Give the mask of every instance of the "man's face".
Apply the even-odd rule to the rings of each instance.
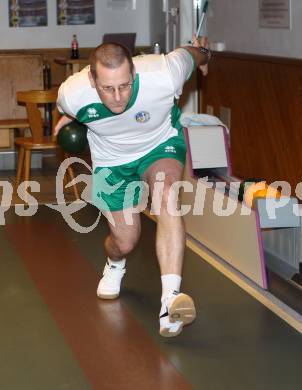
[[[97,77],[94,82],[94,86],[96,89],[104,105],[108,108],[114,113],[119,114],[125,110],[128,103],[131,97],[132,93],[133,75],[131,74],[129,64],[126,59],[118,68],[112,69],[105,67],[99,63],[97,63],[96,71]]]

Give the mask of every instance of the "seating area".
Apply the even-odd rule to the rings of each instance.
[[[20,202],[17,192],[20,182],[27,181],[40,176],[44,169],[49,172],[44,163],[44,159],[51,161],[50,165],[58,167],[62,160],[69,158],[69,154],[60,149],[53,134],[53,129],[59,118],[59,114],[56,105],[58,87],[44,90],[44,86],[48,86],[48,80],[45,80],[44,64],[42,56],[37,55],[9,56],[0,54],[0,71],[6,74],[6,78],[0,80],[0,97],[3,102],[0,108],[0,175],[7,178],[9,182],[13,182],[14,192],[14,202]],[[66,184],[74,179],[73,166],[68,166],[67,173],[68,177],[64,178]],[[79,199],[80,195],[76,183],[72,187],[74,199]],[[55,190],[51,199],[55,201]],[[56,169],[53,173],[55,178]]]
[[[14,87],[9,90],[10,95],[5,105],[0,108],[0,152],[2,156],[0,160],[0,171],[2,170],[2,176],[8,168],[7,178],[13,178],[11,170],[15,170],[14,187],[15,191],[22,180],[28,181],[33,177],[38,177],[37,172],[43,170],[45,159],[51,161],[50,166],[58,165],[62,159],[70,157],[67,153],[60,151],[55,138],[52,134],[53,127],[58,119],[58,110],[53,110],[55,105],[57,89],[56,84],[52,89],[52,84],[57,82],[56,64],[59,70],[64,65],[66,78],[78,71],[88,64],[89,51],[83,50],[84,57],[75,60],[60,56],[47,59],[46,54],[42,54],[24,55],[20,56],[16,54],[9,56],[5,54],[0,55],[0,71],[6,72],[7,76],[6,80],[0,82],[0,95],[6,91],[8,83]],[[125,45],[133,56],[136,51],[136,33],[112,33],[103,35],[103,42],[116,42]],[[73,184],[72,188],[75,199],[79,199],[79,192],[77,186]],[[69,167],[67,180],[72,180],[74,176],[72,167]],[[35,73],[35,78],[31,77]]]
[[[15,188],[17,189],[20,183],[23,170],[24,172],[23,178],[26,183],[30,180],[31,154],[32,151],[56,150],[61,148],[56,142],[56,138],[53,132],[55,125],[59,119],[60,115],[56,106],[57,96],[57,89],[51,89],[47,90],[39,90],[21,91],[17,92],[17,102],[20,104],[25,104],[31,137],[15,137],[15,143],[18,148],[18,161]],[[48,113],[51,130],[51,135],[47,136],[44,135],[45,131],[44,121],[42,116],[41,109],[42,104],[45,112],[49,109]],[[67,171],[71,181],[75,178],[72,167],[69,165]],[[75,183],[73,186],[75,198],[79,200],[79,194]],[[62,159],[68,159],[69,157],[68,153],[61,150]]]

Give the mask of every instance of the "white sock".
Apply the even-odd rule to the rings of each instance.
[[[162,294],[161,301],[163,302],[167,296],[172,295],[174,291],[175,291],[179,292],[182,279],[180,275],[174,274],[166,274],[161,276],[162,286]]]
[[[111,266],[111,265],[117,268],[121,269],[125,268],[126,260],[125,258],[124,258],[120,260],[115,261],[111,260],[108,256],[107,259],[109,266]]]

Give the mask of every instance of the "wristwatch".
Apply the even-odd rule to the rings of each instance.
[[[210,50],[207,48],[200,46],[199,48],[200,52],[206,55],[207,55],[207,62],[209,62],[211,58],[212,54]]]

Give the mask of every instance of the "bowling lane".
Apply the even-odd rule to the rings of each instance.
[[[188,249],[185,254],[185,262],[183,290],[192,295],[195,300],[198,313],[197,320],[175,339],[163,339],[158,334],[158,314],[160,307],[160,280],[154,249],[155,224],[146,217],[142,218],[142,237],[137,248],[129,258],[128,269],[120,300],[109,302],[100,301],[95,296],[95,290],[104,259],[102,244],[107,231],[106,225],[102,220],[97,228],[88,234],[80,234],[69,228],[60,214],[42,207],[35,217],[23,219],[11,213],[8,217],[5,232],[5,241],[9,236],[10,246],[4,252],[15,251],[30,274],[38,291],[48,306],[52,321],[56,324],[88,382],[94,384],[94,388],[114,388],[109,386],[113,383],[124,389],[125,382],[131,386],[141,383],[161,388],[175,387],[181,389],[192,387],[198,389],[285,389],[298,388],[300,383],[299,366],[302,343],[300,335],[279,318]],[[78,213],[78,222],[88,227],[95,220],[96,214],[94,208],[86,208]],[[17,349],[16,338],[15,334],[11,343]],[[1,334],[9,334],[7,325]],[[74,388],[85,388],[85,382]],[[40,252],[32,256],[35,247]],[[27,337],[22,331],[19,338]]]

